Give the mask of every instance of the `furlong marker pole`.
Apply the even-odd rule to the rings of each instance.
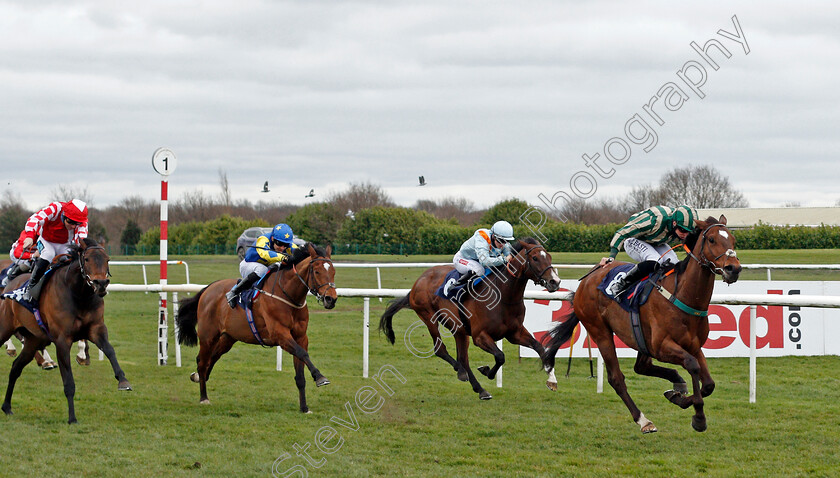
[[[167,285],[168,227],[168,176],[174,171],[177,161],[173,152],[165,148],[159,148],[153,153],[152,160],[153,169],[161,175],[160,244],[160,282],[161,290],[160,294],[158,328],[158,365],[166,365],[168,358],[168,326],[167,313],[168,309],[167,298],[168,294],[164,287]]]

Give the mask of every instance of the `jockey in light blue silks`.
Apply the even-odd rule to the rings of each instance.
[[[271,232],[258,237],[253,245],[249,248],[240,264],[240,273],[243,279],[238,283],[225,295],[231,308],[235,308],[238,295],[251,287],[268,272],[270,266],[276,265],[276,267],[290,259],[292,250],[299,248],[294,242],[294,235],[292,229],[286,224],[282,223],[275,225]]]
[[[512,249],[508,242],[514,239],[512,225],[506,221],[498,221],[489,229],[478,229],[471,238],[464,242],[459,251],[454,255],[453,262],[455,268],[462,276],[457,279],[450,279],[444,287],[443,294],[448,296],[450,289],[467,283],[472,277],[484,274],[485,268],[497,267],[506,264],[512,256]]]

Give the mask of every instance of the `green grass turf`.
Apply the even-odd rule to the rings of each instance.
[[[398,341],[394,347],[374,330],[387,301],[371,300],[371,374],[390,364],[405,378],[405,384],[389,376],[390,396],[373,380],[362,378],[362,299],[340,298],[336,310],[326,311],[310,298],[310,355],[332,384],[316,389],[307,373],[307,395],[312,414],[300,415],[290,356],[285,355],[283,372],[274,371],[276,351],[239,343],[219,361],[207,386],[212,405],[198,405],[198,386],[188,380],[198,348],[182,348],[184,368],[175,368],[173,345],[170,341],[170,366],[155,365],[157,294],[113,292],[106,297],[106,315],[112,343],[135,391],[118,393],[110,366],[95,359],[90,367],[75,366],[77,425],[66,425],[67,414],[59,373],[28,366],[18,382],[12,404],[15,415],[2,418],[5,433],[0,434],[0,468],[5,476],[271,476],[273,462],[288,452],[291,456],[276,469],[278,476],[298,464],[312,476],[650,476],[835,476],[840,466],[840,403],[837,399],[839,356],[764,358],[758,359],[758,403],[748,404],[748,359],[708,359],[717,388],[705,401],[709,430],[701,434],[690,429],[691,410],[682,410],[663,399],[666,382],[632,373],[632,359],[621,360],[629,391],[643,412],[660,428],[659,433],[643,436],[610,386],[597,395],[586,359],[574,359],[570,379],[559,374],[560,392],[548,392],[535,359],[517,359],[515,346],[505,343],[504,389],[483,377],[482,383],[495,398],[484,403],[441,359],[414,357],[402,341],[406,329],[417,320],[411,311],[401,311],[393,321]],[[187,257],[193,283],[203,283],[237,274],[233,257]],[[375,270],[339,269],[336,281],[340,287],[375,287]],[[410,287],[420,269],[383,269],[383,287]],[[356,403],[367,387],[378,390],[383,402],[378,410],[365,414]],[[770,254],[760,251],[753,262],[806,262],[797,250]],[[139,268],[113,267],[114,283],[141,283]],[[325,444],[338,450],[326,455],[315,447],[315,436],[330,426],[340,434]],[[838,251],[808,252],[816,262],[838,263]],[[471,346],[472,367],[491,363],[491,356]],[[350,431],[330,419],[350,421],[346,405],[352,406],[359,429]],[[0,355],[0,376],[6,377],[12,360]],[[179,266],[170,266],[170,283],[181,283]],[[310,464],[294,450],[309,443]],[[578,263],[593,263],[599,255],[578,255]],[[573,262],[565,254],[555,255],[555,262]],[[149,281],[158,279],[155,267],[149,269]],[[751,251],[738,252],[746,263]],[[418,346],[429,338],[417,333]]]

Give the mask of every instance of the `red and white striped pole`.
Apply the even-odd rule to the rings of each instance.
[[[168,236],[168,175],[174,171],[176,164],[176,159],[171,150],[164,148],[158,148],[153,155],[152,161],[154,169],[161,175],[161,204],[160,227],[160,286],[167,285]],[[168,308],[166,292],[160,292],[160,296],[158,320],[158,365],[166,365],[168,358],[168,327],[167,314]]]

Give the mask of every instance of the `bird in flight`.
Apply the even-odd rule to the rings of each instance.
[[[264,186],[263,184],[263,189],[260,191],[263,193],[267,193],[271,190],[269,190],[268,181],[265,181]]]
[[[424,186],[427,184],[425,180],[424,176],[419,176],[419,186]]]
[[[310,189],[309,193],[305,196],[305,198],[314,197],[315,193],[314,194],[314,189]]]

